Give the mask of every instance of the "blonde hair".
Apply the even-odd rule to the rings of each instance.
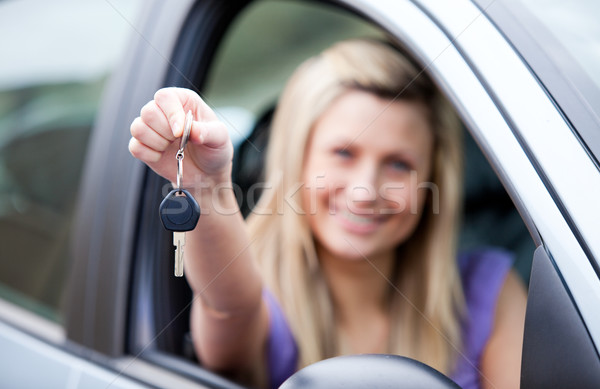
[[[385,98],[422,102],[428,110],[434,135],[434,157],[431,181],[439,190],[439,212],[434,212],[432,195],[428,197],[420,222],[411,237],[398,248],[398,259],[390,292],[391,331],[388,352],[418,359],[443,372],[449,373],[461,343],[461,321],[464,299],[456,263],[456,234],[460,209],[461,168],[460,127],[452,109],[426,75],[395,49],[381,42],[365,40],[353,40],[339,43],[303,63],[290,79],[281,97],[273,120],[266,163],[266,179],[269,189],[264,192],[248,222],[251,234],[255,240],[254,253],[260,264],[265,284],[278,298],[287,317],[299,350],[299,368],[339,353],[332,304],[325,280],[319,269],[315,246],[307,221],[301,212],[298,185],[302,180],[302,171],[305,149],[314,123],[339,95],[353,89],[365,90]]]

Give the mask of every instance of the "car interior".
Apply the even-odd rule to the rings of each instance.
[[[401,46],[378,27],[350,11],[310,2],[273,2],[268,0],[255,2],[228,17],[223,36],[218,39],[207,74],[197,74],[190,79],[173,74],[167,83],[195,88],[228,125],[235,149],[233,180],[244,192],[260,180],[271,118],[279,92],[288,76],[302,60],[339,40],[352,37],[369,37],[390,41]],[[169,233],[163,229],[154,212],[143,212],[141,214],[140,251],[135,257],[145,259],[135,264],[132,307],[130,321],[129,348],[134,353],[142,352],[145,358],[156,361],[189,375],[202,382],[215,382],[216,376],[202,369],[198,369],[189,332],[189,310],[192,299],[192,294],[184,279],[172,277],[173,250]],[[515,253],[515,267],[527,285],[535,245],[512,201],[490,165],[469,133],[465,130],[465,150],[464,217],[460,240],[461,249],[485,246],[499,246]],[[143,210],[155,210],[170,184],[148,171],[146,178]],[[245,216],[251,211],[243,195],[239,198],[242,211]],[[190,51],[190,41],[186,39],[185,48]],[[277,29],[278,37],[271,36],[273,29]]]

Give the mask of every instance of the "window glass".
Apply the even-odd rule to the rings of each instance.
[[[122,55],[132,30],[131,24],[141,4],[139,0],[123,0],[113,5],[106,1],[55,1],[51,2],[27,0],[0,3],[0,45],[3,59],[0,66],[0,297],[57,322],[61,321],[60,302],[69,266],[69,235],[87,143],[106,80]]]
[[[581,67],[595,84],[596,88],[600,87],[600,73],[598,69],[600,65],[600,26],[597,21],[600,16],[600,3],[595,0],[574,0],[567,2],[556,0],[521,0],[522,4],[547,28],[549,32],[573,58]],[[547,37],[536,37],[543,41]]]
[[[583,146],[587,148],[596,165],[600,168],[600,73],[597,69],[600,65],[600,25],[597,21],[600,17],[600,3],[596,0],[574,0],[570,1],[550,0],[495,0],[496,4],[489,7],[490,15],[523,57],[568,119],[573,129],[580,138]],[[486,8],[487,3],[483,0],[477,0],[482,8]],[[493,11],[498,5],[498,12]]]

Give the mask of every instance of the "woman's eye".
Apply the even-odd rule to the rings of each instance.
[[[348,149],[342,148],[338,149],[335,149],[334,152],[337,155],[343,158],[348,158],[352,157],[352,156],[351,152]]]
[[[411,169],[410,165],[407,162],[399,160],[395,160],[397,161],[392,161],[391,160],[390,165],[394,170],[401,171],[406,171]]]

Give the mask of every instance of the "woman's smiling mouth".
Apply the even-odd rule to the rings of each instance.
[[[366,234],[374,232],[387,218],[387,216],[374,214],[366,215],[358,215],[347,210],[342,211],[335,211],[336,218],[340,223],[344,229],[351,233]]]

